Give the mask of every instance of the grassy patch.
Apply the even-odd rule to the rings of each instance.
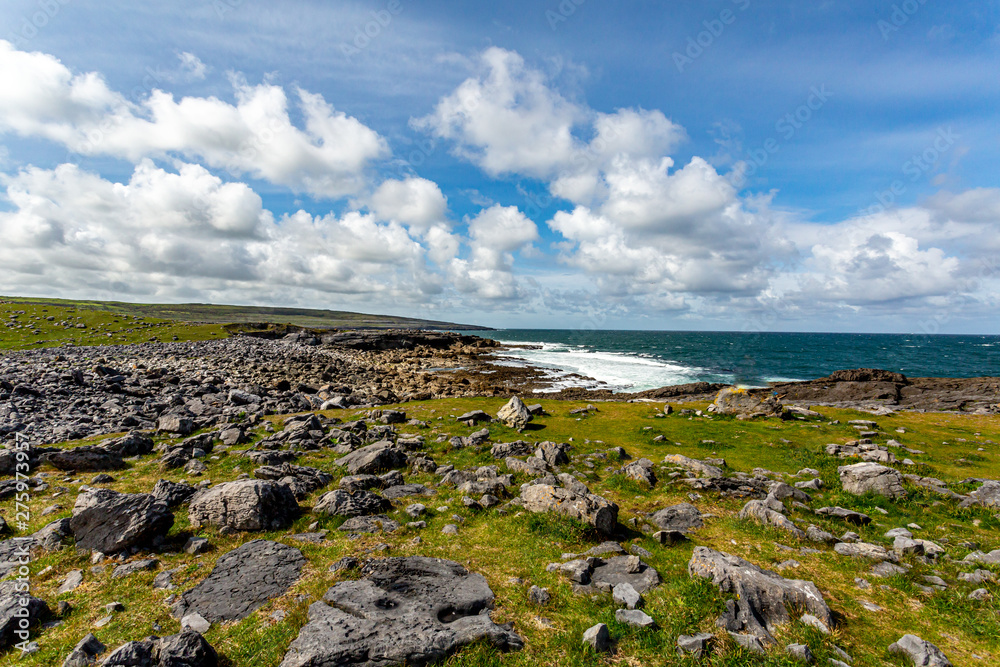
[[[503,655],[480,643],[449,659],[448,665],[691,665],[734,666],[795,664],[778,648],[762,658],[739,648],[713,625],[727,598],[706,581],[689,577],[686,566],[696,544],[735,554],[769,569],[793,558],[799,565],[782,571],[783,576],[814,581],[841,622],[829,638],[796,621],[776,632],[780,643],[808,643],[820,664],[834,656],[834,643],[850,653],[855,667],[905,664],[884,649],[907,632],[936,643],[955,664],[1000,664],[1000,624],[995,583],[984,586],[995,596],[981,603],[967,599],[974,586],[958,580],[958,573],[975,569],[958,562],[971,550],[958,544],[972,541],[985,551],[1000,547],[1000,522],[994,509],[959,509],[956,503],[907,483],[908,498],[897,503],[878,496],[855,497],[840,490],[836,467],[855,461],[827,457],[822,446],[856,437],[846,421],[871,415],[822,407],[823,421],[739,421],[687,414],[656,418],[648,404],[597,403],[598,411],[580,420],[568,412],[585,404],[541,401],[550,415],[536,420],[538,428],[520,434],[495,424],[489,426],[493,442],[516,440],[571,442],[573,463],[563,469],[580,473],[592,491],[619,504],[622,523],[677,502],[692,502],[710,517],[689,541],[667,548],[634,531],[626,541],[653,553],[645,560],[660,573],[662,583],[646,595],[646,610],[658,623],[657,629],[640,631],[617,624],[610,596],[576,596],[566,578],[545,568],[567,552],[582,553],[603,539],[584,525],[557,516],[466,508],[455,488],[436,487],[434,497],[402,500],[390,515],[405,525],[404,507],[414,501],[428,506],[427,529],[349,539],[336,529],[343,520],[312,515],[307,509],[343,475],[330,451],[308,452],[296,463],[331,471],[334,483],[301,503],[306,511],[290,531],[223,536],[212,530],[193,531],[181,507],[156,570],[113,581],[109,570],[92,573],[89,558],[70,547],[40,557],[31,565],[33,592],[54,607],[62,599],[74,605],[60,625],[35,635],[42,650],[21,660],[14,651],[0,657],[0,665],[58,665],[81,637],[92,630],[109,648],[151,634],[170,634],[180,629],[166,600],[204,579],[220,555],[258,536],[299,547],[308,559],[307,571],[293,589],[240,622],[214,626],[206,637],[234,667],[276,665],[306,620],[307,607],[336,582],[355,575],[329,572],[329,565],[347,554],[365,558],[377,544],[389,544],[389,555],[423,555],[453,559],[486,577],[496,596],[494,620],[512,623],[527,645],[522,652]],[[693,500],[687,487],[670,483],[662,457],[675,453],[697,458],[725,458],[730,471],[760,468],[793,474],[805,467],[818,470],[825,488],[813,494],[811,506],[838,505],[870,514],[873,524],[862,528],[796,508],[789,516],[803,528],[811,523],[837,535],[853,529],[867,541],[889,545],[883,534],[891,528],[918,523],[917,536],[943,544],[952,559],[928,565],[905,557],[910,573],[886,579],[872,578],[870,562],[838,556],[830,547],[802,542],[779,530],[735,518],[744,502],[705,493]],[[925,454],[911,455],[921,471],[953,484],[969,477],[1000,478],[996,441],[1000,441],[1000,424],[995,417],[911,413],[876,418],[885,434]],[[430,429],[402,427],[401,432],[427,436],[426,453],[438,462],[463,468],[495,464],[488,447],[452,450],[446,439],[478,430],[456,422],[454,416],[476,408],[495,414],[504,399],[451,399],[401,405],[409,416],[429,422]],[[148,492],[158,479],[225,482],[256,467],[236,454],[244,445],[206,460],[208,472],[190,479],[180,470],[160,472],[155,459],[147,456],[112,474],[115,490]],[[93,475],[67,475],[48,469],[49,488],[32,496],[31,531],[70,513],[76,493]],[[655,462],[658,482],[652,489],[617,474],[622,464],[606,454],[613,446]],[[676,656],[676,636],[701,631],[717,633],[714,653],[699,663]],[[581,632],[598,621],[608,623],[616,644],[612,655],[596,655],[580,643]],[[194,532],[210,539],[214,549],[198,558],[179,553],[179,546]],[[315,521],[331,532],[321,544],[300,544],[289,538]],[[179,567],[176,591],[157,591],[150,586],[156,572]],[[68,571],[84,570],[84,585],[69,594],[55,594]],[[531,583],[550,589],[553,601],[540,609],[527,600]],[[947,591],[921,592],[922,576],[934,574],[950,583]],[[125,606],[106,627],[93,628],[112,600]],[[436,485],[436,476],[410,474],[407,481]],[[14,500],[0,501],[0,514],[12,520]],[[458,535],[441,534],[449,522],[459,525]],[[361,414],[351,411],[327,413],[347,420]],[[53,504],[63,508],[43,517],[40,512]],[[859,589],[855,579],[866,579],[871,586]]]

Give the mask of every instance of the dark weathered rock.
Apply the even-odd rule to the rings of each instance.
[[[154,487],[151,493],[152,496],[163,503],[170,508],[175,508],[192,498],[197,491],[196,487],[188,484],[174,482],[160,478]]]
[[[935,645],[912,634],[906,634],[887,648],[890,653],[898,653],[908,656],[913,662],[916,667],[952,667],[952,663],[948,659]]]
[[[210,525],[244,531],[274,530],[289,527],[301,511],[292,492],[286,485],[267,480],[238,480],[218,485],[197,496],[190,504],[189,516],[192,526]]]
[[[21,585],[14,581],[0,582],[0,650],[4,649],[19,642],[28,640],[28,631],[50,615],[50,611],[45,602],[31,595],[27,592],[18,590]],[[22,627],[23,619],[27,620],[26,627]]]
[[[523,646],[522,640],[510,630],[491,621],[487,612],[492,608],[494,596],[484,578],[451,561],[421,557],[372,560],[362,570],[362,580],[341,582],[328,590],[323,599],[309,607],[309,620],[282,660],[281,667],[350,666],[424,665],[442,660],[466,645],[484,638],[500,650],[517,650]]]
[[[405,484],[393,486],[386,488],[382,491],[382,495],[386,498],[393,500],[406,497],[415,496],[431,496],[437,494],[434,490],[426,487],[422,484]]]
[[[69,528],[75,538],[77,547],[105,553],[114,553],[134,547],[149,546],[154,538],[166,535],[173,524],[174,517],[165,504],[150,494],[124,494],[108,489],[91,489],[79,495],[74,506],[73,515],[69,520]]]
[[[162,638],[152,637],[139,641],[129,642],[117,648],[101,663],[101,667],[218,667],[218,656],[215,650],[197,631],[185,630],[180,633]]]
[[[384,513],[390,510],[392,506],[390,501],[372,492],[361,490],[351,493],[338,489],[321,496],[316,504],[313,511],[318,514],[351,517]]]
[[[185,630],[180,633],[165,637],[154,643],[153,656],[159,667],[218,667],[218,657],[216,651],[199,633],[192,630]]]
[[[79,472],[96,472],[121,469],[126,466],[121,456],[100,447],[88,446],[82,446],[45,454],[40,457],[41,461],[61,470]]]
[[[536,447],[535,443],[531,443],[521,440],[507,443],[497,443],[492,446],[491,451],[491,455],[496,459],[505,459],[508,457],[528,456],[532,454]]]
[[[332,482],[333,478],[331,474],[313,467],[301,466],[285,463],[279,466],[264,466],[254,471],[254,477],[259,479],[274,480],[286,485],[290,488],[297,499],[301,500],[305,498],[311,493],[326,486]]]
[[[707,633],[699,633],[693,636],[685,635],[679,635],[677,639],[678,654],[681,656],[690,656],[699,658],[708,651],[709,643],[715,636]]]
[[[141,559],[121,564],[116,566],[112,573],[112,578],[117,579],[127,577],[138,572],[153,570],[158,566],[159,562],[157,559]]]
[[[210,574],[197,586],[183,594],[173,610],[176,617],[180,618],[192,613],[198,613],[211,623],[243,619],[272,598],[282,595],[299,577],[306,560],[299,550],[279,543],[263,540],[253,540],[221,556]]]
[[[384,515],[370,515],[366,516],[359,516],[350,518],[342,524],[337,530],[350,533],[364,533],[393,532],[400,529],[400,524]]]
[[[124,436],[103,441],[97,446],[121,457],[126,457],[146,455],[151,453],[154,448],[154,441],[148,434],[134,431]]]
[[[94,664],[98,655],[106,650],[106,646],[102,643],[91,633],[82,638],[63,662],[62,667],[88,667]]]
[[[610,634],[607,625],[603,623],[598,623],[585,631],[583,635],[582,642],[598,652],[605,652],[611,649],[611,643]]]
[[[490,422],[492,419],[489,414],[481,410],[475,410],[463,414],[456,418],[457,421],[464,422],[470,426],[480,422]]]
[[[703,520],[700,511],[694,506],[688,503],[682,503],[669,506],[654,513],[649,517],[650,522],[663,531],[673,531],[685,533],[703,527]]]
[[[774,639],[770,632],[778,625],[791,621],[786,605],[805,610],[818,618],[829,627],[833,627],[833,616],[820,591],[812,582],[799,580],[788,580],[773,572],[768,571],[740,558],[700,546],[695,548],[689,564],[690,575],[710,579],[722,592],[734,594],[736,599],[727,602],[727,611],[719,621],[729,632],[748,632],[766,642],[773,643]]]
[[[847,522],[857,526],[865,526],[871,524],[871,517],[862,513],[839,507],[824,507],[814,510],[816,514],[831,516],[844,519]]]
[[[616,531],[618,512],[618,506],[595,494],[578,495],[567,489],[544,484],[536,484],[524,488],[521,493],[520,500],[524,507],[531,512],[555,512],[572,518],[595,527],[600,532],[606,535],[611,535]]]
[[[380,441],[352,452],[342,458],[335,461],[335,465],[346,467],[349,473],[353,475],[362,474],[374,474],[393,469],[406,467],[407,455],[403,450],[398,448],[388,441]]]

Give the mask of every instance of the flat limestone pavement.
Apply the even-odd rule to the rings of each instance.
[[[231,621],[244,618],[267,601],[284,593],[299,577],[306,560],[299,550],[279,543],[263,540],[253,540],[231,551],[219,558],[212,572],[197,586],[183,594],[173,610],[175,616],[181,618],[191,613],[198,613],[210,622]]]
[[[327,665],[382,667],[390,665],[422,665],[441,660],[463,646],[484,638],[500,650],[518,650],[524,646],[521,638],[510,629],[493,623],[488,614],[493,605],[494,596],[484,577],[448,560],[416,556],[370,561],[362,570],[362,580],[342,582],[329,589],[321,601],[309,607],[309,621],[291,645],[280,667],[311,667]]]

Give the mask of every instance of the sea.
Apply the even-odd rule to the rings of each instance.
[[[497,363],[509,365],[530,365],[548,370],[554,391],[569,387],[603,388],[624,393],[699,381],[716,382],[746,386],[766,386],[768,382],[817,379],[839,369],[876,368],[899,372],[911,377],[956,377],[1000,376],[1000,335],[965,335],[714,332],[501,329],[484,335],[506,344],[524,346],[502,352]]]

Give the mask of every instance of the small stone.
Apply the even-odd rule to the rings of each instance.
[[[108,615],[101,618],[94,623],[94,628],[102,628],[109,624],[113,619],[112,615]]]
[[[85,667],[95,664],[97,656],[106,650],[106,646],[99,641],[91,632],[81,639],[77,644],[72,651],[63,662],[63,667]]]
[[[808,614],[804,614],[800,619],[801,622],[814,628],[825,634],[830,634],[830,629],[825,623],[815,616]]]
[[[798,661],[808,663],[810,664],[814,662],[814,657],[809,647],[803,644],[791,644],[786,646],[786,653]]]
[[[210,543],[206,538],[200,537],[190,537],[185,544],[184,549],[185,553],[193,555],[205,553],[210,549]]]
[[[200,613],[195,612],[182,617],[181,622],[182,629],[189,629],[204,635],[210,629],[211,625]]]
[[[641,561],[639,557],[635,555],[631,555],[627,557],[626,564],[626,572],[630,574],[635,574],[641,571],[642,567]]]
[[[547,588],[541,588],[533,584],[529,591],[529,599],[532,603],[540,606],[546,604],[551,600],[551,596]]]
[[[357,569],[360,564],[356,558],[349,556],[340,559],[330,566],[329,571],[334,573],[346,570]]]
[[[83,578],[83,574],[81,570],[72,570],[67,575],[63,583],[57,591],[57,595],[63,594],[74,590],[81,585]]]
[[[635,609],[642,606],[643,600],[641,596],[630,583],[624,582],[615,585],[612,591],[614,601],[616,604],[623,605],[628,609]]]
[[[586,630],[583,635],[583,643],[591,646],[595,651],[602,652],[608,651],[610,647],[610,636],[607,625],[599,623]]]
[[[990,599],[992,597],[988,590],[984,588],[980,588],[971,592],[968,597],[970,600],[974,600],[978,601]]]
[[[700,657],[708,651],[709,642],[713,639],[714,635],[707,633],[699,633],[693,636],[685,635],[678,635],[677,642],[678,655],[683,656],[689,655],[695,657]]]
[[[458,534],[458,527],[454,524],[446,524],[442,529],[442,533],[452,535]]]
[[[616,621],[635,627],[646,628],[655,625],[654,619],[639,609],[617,609],[615,615]]]
[[[766,653],[763,645],[758,637],[748,634],[740,634],[732,632],[728,633],[736,643],[752,652],[762,654]]]

